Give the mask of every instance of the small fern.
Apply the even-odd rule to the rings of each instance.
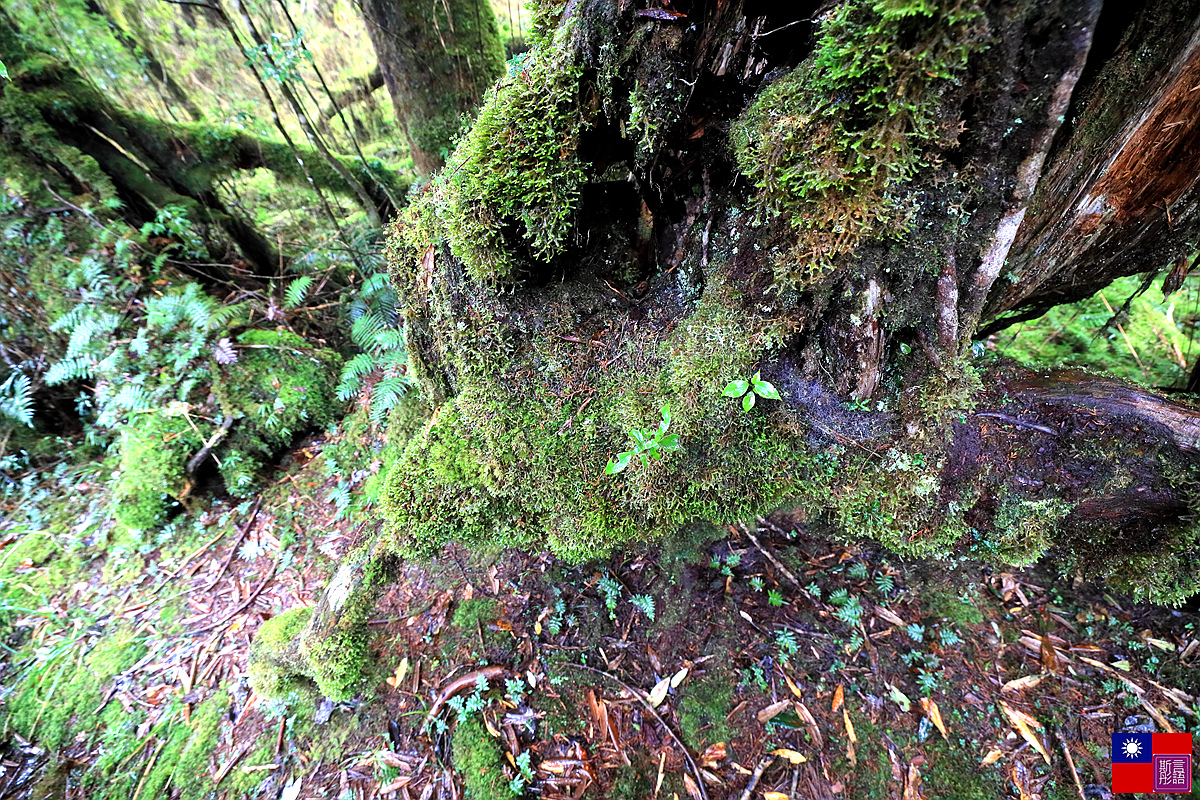
[[[18,371],[12,371],[0,387],[0,417],[7,418],[32,428],[33,412],[33,401],[32,384],[28,376]]]
[[[301,305],[308,293],[314,281],[314,277],[310,275],[305,275],[291,282],[288,286],[285,292],[285,299],[284,308],[293,309]]]

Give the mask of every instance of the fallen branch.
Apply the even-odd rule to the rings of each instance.
[[[427,715],[419,731],[421,735],[425,733],[430,723],[437,715],[448,700],[459,692],[477,683],[479,678],[483,677],[490,681],[508,671],[499,665],[492,665],[466,674],[454,680],[442,690]]]
[[[750,800],[753,791],[764,773],[777,759],[773,756],[769,756],[760,760],[753,771],[746,787],[740,796],[739,800]]]

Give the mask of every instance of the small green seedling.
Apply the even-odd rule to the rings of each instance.
[[[610,459],[604,471],[606,475],[616,474],[624,470],[635,456],[640,458],[644,466],[648,466],[650,458],[661,459],[663,451],[672,451],[680,448],[677,434],[667,434],[671,419],[669,403],[662,406],[662,419],[655,430],[634,429],[629,434],[634,443],[633,448]]]
[[[757,372],[750,381],[742,380],[733,380],[723,389],[723,395],[732,398],[741,398],[744,412],[749,412],[756,402],[756,396],[772,400],[781,400],[778,390],[771,383],[761,379],[761,372]]]

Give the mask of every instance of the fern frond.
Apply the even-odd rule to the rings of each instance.
[[[73,358],[65,358],[51,365],[45,376],[45,380],[48,385],[57,385],[80,379],[90,379],[94,377],[94,365],[90,359],[77,357]]]
[[[353,342],[364,349],[369,349],[375,345],[378,334],[387,327],[387,321],[380,315],[372,311],[358,318],[354,323],[351,329],[351,338]]]
[[[0,416],[7,417],[32,428],[33,408],[33,398],[31,381],[23,372],[13,371],[0,387]]]
[[[308,292],[314,281],[314,277],[310,275],[305,275],[291,282],[288,286],[285,292],[285,308],[296,308],[303,302]]]

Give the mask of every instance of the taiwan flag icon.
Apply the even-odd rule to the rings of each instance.
[[[1112,792],[1173,793],[1189,793],[1192,787],[1192,735],[1188,733],[1117,733],[1112,735]]]

